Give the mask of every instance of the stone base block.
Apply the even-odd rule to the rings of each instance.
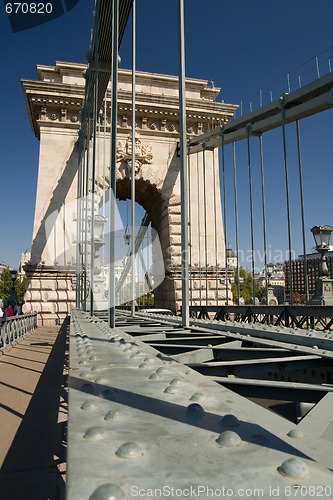
[[[66,268],[39,266],[26,266],[25,270],[27,278],[27,291],[25,297],[25,303],[23,309],[24,312],[35,311],[38,313],[38,324],[43,325],[60,325],[70,313],[73,306],[75,306],[75,291],[73,288],[72,280],[75,276],[75,269],[71,268]]]

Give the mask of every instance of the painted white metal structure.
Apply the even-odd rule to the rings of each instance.
[[[332,411],[333,385],[282,383],[256,380],[252,375],[245,380],[240,372],[222,377],[216,375],[218,368],[250,367],[254,363],[256,372],[267,371],[289,373],[291,364],[299,363],[300,372],[304,371],[304,361],[326,359],[326,372],[332,376],[332,343],[320,334],[312,348],[299,345],[299,336],[282,329],[278,334],[279,341],[272,340],[274,332],[255,328],[241,329],[228,325],[201,323],[190,329],[181,328],[181,322],[156,321],[155,317],[131,318],[129,314],[118,317],[116,329],[110,329],[105,321],[75,310],[72,315],[70,349],[67,499],[71,499],[192,498],[282,498],[294,497],[309,499],[315,497],[331,498],[333,492],[332,457],[333,426]],[[294,396],[320,390],[321,401],[297,424],[239,395],[232,386],[236,383],[259,388],[257,396],[267,398],[268,393],[280,388],[286,399],[291,398],[286,386],[292,387]],[[246,359],[232,362],[209,362],[219,351],[221,359],[231,350],[241,353],[241,343],[259,342],[262,348],[245,349]],[[198,372],[204,365],[211,375],[207,377]],[[179,353],[171,356],[167,353],[176,348]],[[260,388],[266,388],[265,394],[260,393]]]
[[[108,315],[98,317],[76,309],[72,311],[70,349],[68,450],[67,500],[153,498],[295,498],[333,497],[333,434],[332,401],[333,351],[331,333],[228,322],[189,320],[189,295],[185,289],[181,319],[146,314],[118,313],[110,303]],[[187,143],[184,129],[180,139],[183,165],[186,153],[212,150],[219,145],[256,135],[332,106],[332,74],[244,117]],[[107,83],[105,67],[106,59],[101,56],[104,42],[111,51],[108,35],[115,34],[119,0],[113,0],[113,30],[107,24],[96,37],[91,58],[105,80],[94,97],[99,110]],[[115,38],[113,44],[113,83],[117,77]],[[183,179],[182,204],[187,206],[186,179]],[[101,13],[106,9],[111,20],[111,10],[103,0],[99,7]],[[188,242],[186,231],[182,231],[182,249]],[[87,92],[93,92],[95,80],[91,77]],[[182,215],[182,227],[188,223],[185,209]],[[114,276],[111,272],[110,289],[114,288]],[[115,136],[110,156],[115,155]],[[187,269],[183,269],[183,279],[188,280]],[[181,20],[183,3],[179,0]],[[182,263],[185,268],[188,264],[186,256]],[[113,85],[113,98],[117,90]]]

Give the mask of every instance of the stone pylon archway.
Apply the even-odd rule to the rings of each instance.
[[[40,140],[40,152],[33,236],[30,261],[25,266],[28,280],[27,307],[39,312],[44,323],[60,322],[75,302],[75,229],[78,157],[78,133],[80,125],[80,111],[83,105],[85,81],[83,75],[86,65],[59,62],[54,66],[37,66],[38,81],[23,80],[22,84],[32,128],[36,137]],[[181,212],[178,146],[179,128],[178,77],[138,72],[136,78],[136,199],[148,212],[161,241],[166,278],[155,292],[156,305],[178,311],[181,301]],[[225,250],[221,210],[217,151],[205,151],[205,158],[194,155],[189,164],[190,215],[189,220],[192,275],[193,279],[191,297],[194,303],[202,294],[199,282],[204,268],[208,303],[218,296],[218,282],[209,275],[217,264],[223,270]],[[236,106],[215,101],[221,90],[203,80],[188,78],[186,82],[187,133],[190,138],[224,123],[234,114]],[[118,90],[117,165],[117,198],[128,198],[129,168],[131,146],[131,71],[120,70]],[[100,113],[99,129],[104,142],[98,150],[96,185],[107,187],[109,182],[110,116],[110,93],[108,92],[106,106]],[[65,237],[52,227],[53,219],[59,221]]]

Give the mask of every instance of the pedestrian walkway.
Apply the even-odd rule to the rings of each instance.
[[[67,322],[60,327],[40,327],[22,340],[14,347],[5,351],[0,358],[0,499],[9,500],[51,500],[64,498],[65,483],[67,402],[68,326]]]

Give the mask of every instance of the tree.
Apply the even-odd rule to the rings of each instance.
[[[241,278],[239,286],[240,292],[240,297],[243,297],[245,303],[250,303],[252,299],[252,275],[250,271],[246,268],[240,267],[238,271],[240,279]],[[238,298],[238,282],[237,269],[234,274],[234,283],[231,288],[234,300]]]
[[[12,282],[11,273],[9,268],[5,268],[0,276],[0,299],[6,299],[10,298],[12,290],[13,283]],[[26,277],[21,278],[17,277],[14,283],[14,286],[17,298],[18,303],[24,303],[24,297],[26,290]]]
[[[267,290],[266,287],[258,287],[256,291],[256,296],[259,300],[261,303],[264,298],[265,298],[266,301],[266,294]]]
[[[9,298],[11,293],[12,287],[12,280],[10,270],[9,268],[5,268],[1,274],[0,277],[0,298],[3,299]]]
[[[154,306],[154,295],[151,293],[146,293],[146,294],[141,296],[139,299],[139,301],[140,305],[153,306]]]
[[[22,304],[24,301],[24,297],[26,290],[26,278],[25,276],[21,279],[18,277],[16,278],[15,283],[14,285],[17,298],[19,304]]]
[[[293,295],[293,303],[296,304],[304,304],[306,302],[306,298],[305,295],[302,295],[297,292],[294,292]]]

